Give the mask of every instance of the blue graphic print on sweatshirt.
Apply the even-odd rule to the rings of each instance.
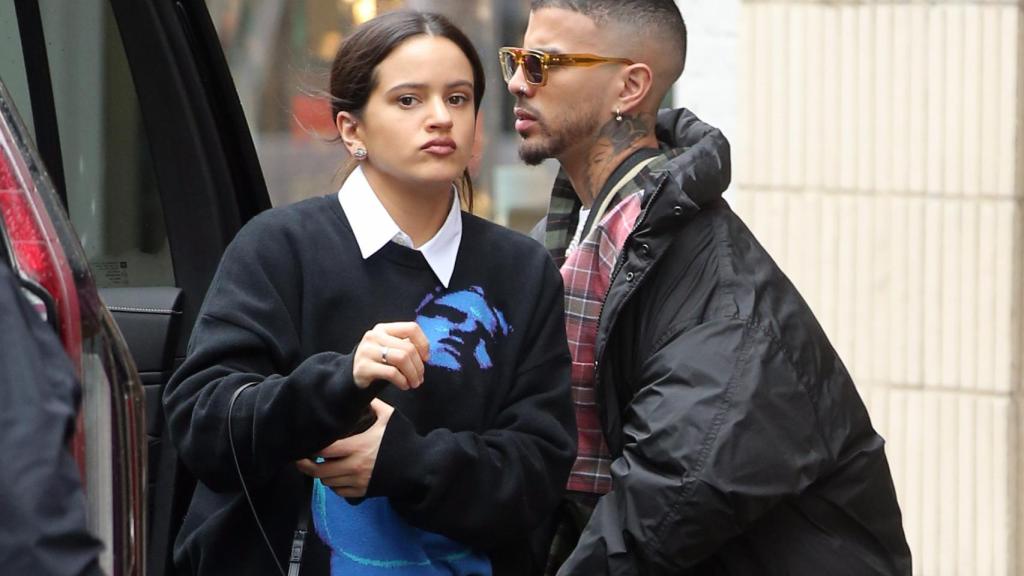
[[[445,536],[416,528],[400,517],[385,497],[365,499],[355,506],[316,480],[313,487],[312,514],[315,529],[319,537],[331,550],[331,576],[380,576],[394,574],[412,576],[491,576],[492,570],[488,556]],[[512,331],[502,312],[488,303],[483,288],[473,286],[468,289],[450,292],[439,289],[427,295],[416,308],[416,320],[429,340],[431,357],[428,364],[452,372],[461,372],[468,367],[485,371],[492,368],[491,348]]]
[[[473,286],[468,289],[449,293],[439,291],[429,294],[417,308],[416,322],[420,325],[430,342],[430,365],[453,371],[462,371],[467,355],[471,355],[479,369],[486,370],[492,367],[490,349],[499,337],[508,335],[511,330],[501,311],[488,304],[483,289],[477,286]]]
[[[444,536],[413,527],[400,517],[386,498],[369,498],[354,506],[316,480],[312,502],[314,524],[317,534],[331,548],[331,576],[398,575],[407,576],[490,576],[492,572],[490,561],[486,555]]]

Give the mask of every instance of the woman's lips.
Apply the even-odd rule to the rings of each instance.
[[[437,138],[428,142],[421,147],[422,150],[428,153],[439,156],[447,156],[452,154],[458,149],[455,141],[449,138]]]

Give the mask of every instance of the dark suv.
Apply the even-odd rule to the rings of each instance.
[[[189,333],[224,248],[244,222],[271,205],[251,138],[214,29],[203,0],[0,0],[0,159],[0,256],[17,274],[27,297],[58,333],[82,380],[83,402],[73,446],[87,492],[90,528],[107,544],[100,565],[112,575],[163,574],[170,569],[170,547],[194,485],[168,444],[160,401],[163,386],[183,356]]]

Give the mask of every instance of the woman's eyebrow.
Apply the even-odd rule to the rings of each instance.
[[[387,93],[403,90],[423,90],[428,88],[428,85],[424,83],[414,83],[410,82],[396,85],[389,89]],[[459,80],[449,83],[444,87],[449,90],[462,87],[471,88],[473,87],[473,83],[468,80]]]

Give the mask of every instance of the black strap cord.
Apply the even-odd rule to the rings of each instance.
[[[233,394],[229,402],[228,411],[228,430],[229,442],[236,470],[246,499],[258,528],[281,576],[299,576],[304,549],[311,513],[311,507],[308,503],[302,509],[293,537],[287,575],[271,544],[261,523],[247,487],[245,480],[240,467],[233,438],[233,427],[230,423],[234,405],[237,399],[243,391],[258,383],[250,382],[238,388]],[[361,413],[348,435],[353,435],[366,431],[376,420],[376,414],[367,406]],[[387,385],[387,381],[377,380],[370,385],[374,396],[378,395]]]
[[[234,442],[231,421],[231,417],[235,402],[241,393],[248,388],[258,383],[250,382],[237,389],[233,394],[229,402],[228,413],[228,430],[229,442],[234,462],[243,491],[245,497],[261,535],[281,575],[285,576],[284,568],[274,550],[258,516],[240,467]],[[307,534],[310,517],[310,506],[303,507],[293,538],[287,576],[299,576],[305,539]]]
[[[308,527],[311,514],[311,506],[308,505],[303,507],[293,538],[289,565],[288,576],[299,576],[303,554],[304,544],[308,531]]]

